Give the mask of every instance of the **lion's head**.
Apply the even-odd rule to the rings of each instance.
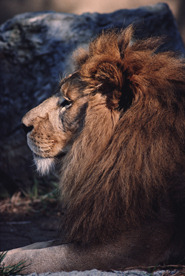
[[[63,218],[62,225],[66,240],[86,243],[97,242],[103,242],[117,237],[125,230],[134,225],[138,227],[143,223],[156,217],[161,217],[167,209],[169,214],[175,216],[175,212],[181,208],[181,214],[185,215],[185,139],[185,70],[184,61],[177,58],[171,52],[157,53],[160,38],[134,41],[132,27],[120,32],[109,31],[102,34],[90,43],[89,50],[79,50],[75,55],[76,71],[61,81],[58,93],[27,113],[23,119],[28,131],[27,137],[29,146],[33,152],[36,165],[40,173],[47,173],[56,163],[60,165],[62,202],[65,213]]]

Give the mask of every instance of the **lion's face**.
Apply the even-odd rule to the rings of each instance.
[[[68,151],[71,146],[73,137],[78,135],[82,128],[87,105],[87,97],[81,97],[77,98],[73,97],[69,98],[64,94],[66,92],[62,91],[56,94],[50,98],[46,100],[38,106],[31,110],[24,116],[23,120],[23,124],[28,127],[27,140],[28,145],[32,151],[34,155],[34,159],[38,169],[42,174],[47,173],[54,164],[54,160],[60,155],[60,157]]]
[[[49,98],[39,105],[28,112],[23,118],[22,122],[27,128],[27,142],[34,155],[34,160],[36,164],[38,171],[42,174],[48,173],[58,160],[60,160],[70,149],[74,141],[80,134],[93,116],[95,125],[99,123],[98,117],[99,109],[104,110],[102,116],[106,118],[106,112],[111,116],[111,111],[106,107],[107,103],[106,97],[100,94],[89,93],[89,87],[82,81],[79,73],[74,73],[60,83],[60,91],[55,95]]]

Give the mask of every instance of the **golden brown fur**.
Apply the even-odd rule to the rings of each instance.
[[[63,221],[63,229],[66,229],[66,234],[70,241],[76,240],[83,243],[90,242],[100,242],[121,233],[130,226],[141,224],[152,217],[159,216],[166,199],[172,206],[174,203],[173,194],[181,185],[183,196],[182,203],[185,196],[185,156],[184,152],[185,146],[185,117],[184,64],[170,53],[161,53],[157,55],[153,53],[159,41],[152,39],[145,41],[140,41],[129,47],[132,31],[128,30],[123,34],[118,36],[114,33],[105,34],[91,43],[89,52],[84,61],[84,53],[82,60],[78,57],[80,78],[87,83],[85,93],[93,94],[97,87],[97,93],[89,103],[89,108],[86,115],[86,124],[82,133],[75,141],[70,152],[66,157],[62,171],[62,190],[67,206],[66,215]],[[105,104],[100,105],[99,94],[105,95]],[[127,93],[133,93],[133,95],[127,97]],[[133,97],[132,104],[129,97]],[[131,106],[128,108],[129,101]]]
[[[35,155],[35,160],[39,170],[43,173],[49,171],[50,167],[57,164],[61,167],[61,202],[64,213],[61,224],[61,231],[60,242],[70,243],[67,264],[63,265],[61,256],[61,270],[98,268],[103,269],[117,269],[135,265],[154,265],[165,262],[183,261],[185,252],[185,101],[185,68],[183,59],[178,59],[172,52],[156,53],[158,47],[161,42],[160,38],[151,38],[146,40],[134,41],[132,27],[118,33],[113,31],[104,33],[90,43],[89,51],[80,50],[75,54],[76,64],[76,72],[61,82],[60,86],[61,94],[57,94],[28,113],[22,120],[27,127],[34,126],[28,134],[28,143]],[[43,269],[33,265],[39,273]],[[68,100],[63,103],[61,96]]]

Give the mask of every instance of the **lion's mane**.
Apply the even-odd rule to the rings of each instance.
[[[98,100],[98,93],[107,97],[107,107],[112,110],[112,118],[109,118],[104,107],[97,106],[99,115],[87,112],[83,130],[74,142],[70,151],[64,159],[61,174],[61,190],[64,214],[61,227],[67,241],[73,241],[83,244],[101,243],[118,238],[123,231],[138,227],[155,220],[163,221],[167,224],[173,220],[177,227],[181,222],[181,232],[185,231],[185,223],[183,223],[185,215],[185,84],[185,68],[183,59],[179,59],[172,52],[156,52],[161,40],[159,38],[134,41],[132,27],[120,33],[106,32],[90,43],[89,51],[81,51],[76,55],[77,69],[83,81],[87,86],[88,91],[99,90],[96,96]],[[114,120],[118,122],[113,129]]]

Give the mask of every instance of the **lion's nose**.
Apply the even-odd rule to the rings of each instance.
[[[27,126],[24,124],[22,124],[22,127],[26,134],[29,132],[31,132],[33,128],[33,126]]]

